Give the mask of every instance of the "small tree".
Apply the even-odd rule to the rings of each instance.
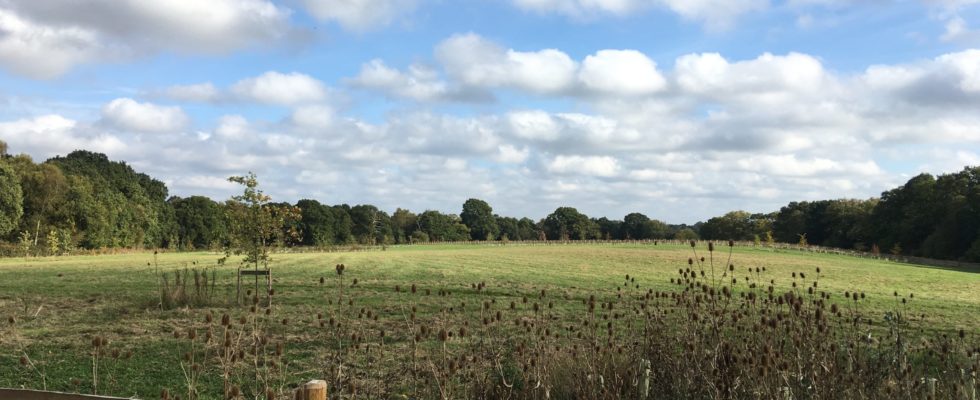
[[[798,234],[799,238],[798,245],[802,247],[804,247],[808,246],[807,237],[806,238],[807,234],[805,233],[801,234]]]
[[[774,247],[774,240],[773,233],[770,229],[769,231],[766,231],[765,238],[765,239],[767,246],[771,248]]]
[[[24,252],[24,257],[28,257],[33,244],[32,239],[30,232],[26,231],[22,231],[19,237],[19,241],[21,248]]]
[[[70,254],[74,249],[74,240],[72,235],[72,231],[68,229],[61,229],[59,232],[58,245],[59,243],[59,251],[63,254]]]
[[[57,230],[51,229],[48,233],[46,239],[46,244],[48,249],[49,255],[55,256],[59,254],[59,247],[60,249],[59,240],[59,236]]]
[[[893,247],[891,248],[890,253],[895,256],[897,256],[901,255],[903,250],[899,243],[895,243]]]
[[[271,197],[261,191],[255,174],[250,172],[247,176],[230,176],[229,181],[243,185],[244,189],[242,194],[231,198],[227,203],[227,209],[231,242],[225,253],[245,254],[243,263],[253,265],[257,271],[260,263],[268,266],[270,248],[279,245],[284,245],[299,236],[297,230],[291,228],[298,219],[299,213],[295,207],[282,207],[270,204]]]

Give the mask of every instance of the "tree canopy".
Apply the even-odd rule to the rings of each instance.
[[[873,199],[843,199],[791,202],[773,213],[730,212],[693,225],[670,225],[635,211],[618,220],[604,217],[592,218],[571,207],[560,207],[540,220],[497,215],[489,203],[476,197],[466,200],[459,215],[430,210],[417,213],[398,207],[391,215],[373,205],[328,205],[309,198],[294,203],[274,203],[258,189],[255,175],[232,178],[245,187],[242,194],[222,203],[202,196],[168,197],[167,185],[102,154],[80,150],[39,163],[24,155],[11,155],[0,140],[0,241],[14,243],[29,254],[61,254],[75,248],[91,249],[116,247],[197,249],[241,246],[247,242],[276,246],[302,245],[319,247],[358,244],[418,243],[427,241],[644,239],[769,240],[863,250],[878,248],[885,252],[946,259],[980,261],[980,167],[968,167],[959,172],[936,176],[921,174]],[[247,221],[260,221],[261,232],[248,231]],[[263,258],[255,252],[249,261]]]

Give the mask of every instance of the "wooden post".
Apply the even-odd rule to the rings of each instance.
[[[300,387],[295,391],[295,400],[327,400],[327,385],[325,380],[311,380]]]
[[[976,389],[977,385],[975,373],[972,373],[967,382],[968,386],[966,389],[966,395],[968,400],[977,400],[977,393]]]
[[[239,267],[236,272],[237,278],[237,283],[236,300],[237,304],[241,305],[241,268]]]
[[[937,378],[926,378],[925,380],[926,386],[924,395],[925,399],[930,400],[936,400],[936,384]]]

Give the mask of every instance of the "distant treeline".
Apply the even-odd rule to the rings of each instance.
[[[489,203],[478,199],[466,200],[459,215],[430,210],[416,213],[400,208],[389,214],[372,205],[327,205],[307,198],[294,204],[273,203],[269,205],[296,207],[301,218],[282,228],[290,242],[279,245],[318,246],[396,244],[435,241],[500,240],[680,239],[735,240],[794,243],[955,260],[980,261],[980,167],[972,167],[957,173],[935,177],[924,173],[909,180],[905,185],[883,193],[881,198],[864,200],[846,199],[791,203],[772,213],[758,215],[738,210],[692,225],[671,225],[634,212],[619,220],[590,218],[571,207],[561,207],[539,221],[495,215]],[[36,164],[28,155],[8,155],[5,143],[0,142],[0,236],[5,254],[65,254],[77,249],[123,248],[222,249],[229,243],[228,201],[218,202],[204,196],[170,197],[165,184],[96,152],[77,151]]]

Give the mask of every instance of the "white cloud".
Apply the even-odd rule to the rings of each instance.
[[[868,67],[864,73],[857,78],[857,83],[872,93],[863,97],[865,102],[875,101],[869,107],[894,106],[898,103],[913,107],[930,106],[940,106],[950,111],[960,109],[971,109],[980,103],[980,49],[972,49],[964,51],[944,54],[931,60],[926,60],[915,63],[894,65],[876,65]],[[922,108],[911,108],[902,112],[919,114]],[[901,112],[895,116],[903,116]]]
[[[167,97],[177,100],[183,101],[202,102],[213,102],[218,100],[221,95],[218,89],[210,82],[205,83],[185,85],[176,85],[168,88],[162,93]]]
[[[227,177],[202,175],[192,175],[180,178],[179,177],[179,182],[175,182],[183,187],[201,189],[215,189],[232,190],[240,187],[239,184],[228,181]]]
[[[610,156],[596,156],[560,155],[555,157],[546,165],[546,169],[550,172],[560,174],[582,174],[601,177],[611,177],[619,173],[620,167],[618,160]]]
[[[215,129],[215,134],[221,138],[231,140],[240,140],[245,139],[251,136],[249,124],[245,117],[238,115],[227,115],[221,117],[218,122],[218,125]]]
[[[102,118],[105,123],[117,129],[145,133],[162,133],[179,131],[188,125],[189,119],[185,113],[178,107],[172,106],[162,106],[149,103],[141,103],[129,98],[118,98],[106,104],[102,109]]]
[[[290,11],[265,0],[214,0],[210,1],[182,0],[151,2],[131,0],[81,0],[60,3],[25,1],[0,3],[0,31],[6,32],[0,39],[0,65],[18,74],[45,79],[59,76],[82,63],[130,58],[165,50],[187,53],[222,53],[295,37],[295,30],[289,24]]]
[[[526,146],[519,149],[513,145],[507,144],[498,146],[498,154],[494,157],[495,161],[506,164],[520,164],[525,162],[528,158],[530,154],[530,149]]]
[[[356,31],[366,31],[390,24],[394,20],[401,15],[411,12],[416,6],[417,0],[302,0],[305,6],[311,14],[321,20],[331,20],[337,22],[346,29]]]
[[[72,151],[81,149],[101,152],[118,156],[128,147],[119,137],[107,133],[87,131],[84,127],[76,121],[59,115],[44,115],[33,118],[4,122],[0,122],[0,139],[6,142],[11,153],[27,153],[39,158],[47,158],[68,153]]]
[[[601,50],[595,54],[586,57],[579,72],[579,78],[587,88],[603,93],[621,95],[643,95],[653,93],[664,89],[666,85],[666,80],[656,68],[656,63],[638,51],[632,50]]]
[[[297,126],[305,129],[322,130],[330,128],[335,122],[335,113],[333,109],[327,106],[319,105],[303,106],[295,109],[290,118],[290,122]]]
[[[256,77],[243,79],[231,86],[230,92],[239,99],[248,100],[277,105],[290,105],[324,101],[327,97],[327,91],[322,82],[305,74],[294,72],[286,74],[274,71],[270,71]]]
[[[349,81],[354,85],[360,87],[379,90],[393,97],[406,98],[421,101],[429,101],[447,98],[450,94],[447,84],[440,79],[436,71],[421,65],[412,65],[406,74],[396,69],[388,67],[383,61],[376,59],[363,65],[358,76]]]
[[[718,99],[727,98],[766,103],[774,105],[784,105],[790,100],[834,95],[835,83],[823,68],[820,61],[809,55],[798,53],[792,53],[782,56],[766,53],[752,60],[730,62],[717,53],[688,54],[677,59],[674,72],[678,85],[686,92],[709,98]]]
[[[847,174],[852,174],[862,176],[876,176],[883,172],[873,160],[858,162],[842,162],[825,158],[817,157],[802,159],[793,154],[783,154],[781,155],[769,155],[751,156],[737,161],[737,166],[745,170],[779,176],[797,176],[802,177],[823,176],[828,174],[841,176]]]
[[[96,58],[109,55],[110,49],[104,48],[99,41],[97,33],[89,29],[74,27],[62,27],[41,25],[21,17],[13,12],[0,8],[0,42],[0,65],[17,74],[40,79],[56,77],[64,73],[76,64],[83,63]]]
[[[206,122],[199,132],[176,131],[165,135],[138,134],[135,129],[117,129],[95,111],[90,123],[57,115],[0,122],[0,139],[10,142],[11,151],[51,156],[80,148],[107,151],[146,172],[172,182],[174,195],[205,194],[224,199],[235,191],[219,188],[215,178],[255,170],[274,198],[291,202],[307,196],[328,203],[371,203],[390,211],[394,206],[455,212],[466,197],[482,197],[502,215],[542,217],[559,205],[572,205],[592,216],[618,217],[635,210],[672,222],[691,222],[739,208],[769,212],[792,200],[873,196],[904,181],[894,165],[918,165],[935,174],[980,159],[980,118],[975,111],[980,102],[980,50],[968,50],[903,64],[878,65],[852,75],[827,70],[816,56],[795,53],[734,59],[711,53],[683,55],[661,71],[645,54],[618,51],[614,53],[595,52],[592,56],[660,76],[663,82],[632,94],[615,79],[630,73],[611,73],[584,58],[560,91],[542,91],[540,87],[523,87],[510,77],[486,88],[505,91],[527,109],[509,109],[504,105],[476,109],[471,115],[454,114],[454,105],[397,109],[375,121],[364,121],[324,103],[321,95],[313,96],[269,120],[228,114]],[[448,88],[465,88],[464,75],[416,66],[397,71],[379,61],[364,66],[377,89],[394,97],[423,101],[460,101],[447,95],[418,95],[397,91],[434,81]],[[161,106],[120,98],[118,109],[153,110]],[[282,104],[280,96],[252,96],[260,84],[246,90],[247,98]],[[220,100],[241,100],[242,92],[217,90]],[[631,58],[625,63],[607,54]],[[930,153],[911,151],[928,146]],[[131,123],[153,120],[133,117]]]
[[[504,49],[498,45],[475,34],[454,35],[439,44],[436,49],[436,57],[442,64],[448,73],[466,85],[481,87],[511,87],[541,94],[558,93],[567,90],[574,81],[574,76],[577,65],[567,54],[554,49],[526,52]]]
[[[534,111],[519,111],[509,113],[507,117],[512,132],[518,137],[531,140],[553,141],[558,139],[560,134],[560,128],[557,122],[547,112],[536,110]]]

